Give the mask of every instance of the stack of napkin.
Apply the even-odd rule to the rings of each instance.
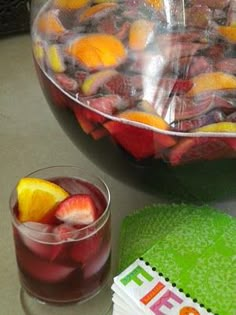
[[[125,218],[121,231],[120,263],[119,268],[121,273],[115,278],[112,286],[114,307],[113,315],[140,315],[144,314],[167,315],[236,315],[236,219],[207,206],[198,207],[184,204],[178,205],[155,205],[141,210]]]

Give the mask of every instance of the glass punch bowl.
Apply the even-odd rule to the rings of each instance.
[[[172,200],[188,200],[200,202],[227,198],[236,194],[236,44],[236,0],[47,0],[33,0],[32,5],[31,29],[33,53],[37,73],[43,91],[56,118],[66,133],[83,153],[98,166],[119,180],[150,193],[165,196]]]

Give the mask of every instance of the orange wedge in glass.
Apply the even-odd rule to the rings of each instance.
[[[88,0],[55,0],[54,2],[54,6],[57,8],[65,10],[76,10],[81,8],[85,6],[91,2]]]
[[[51,210],[54,209],[57,204],[69,196],[68,192],[67,192],[59,186],[53,183],[43,179],[35,178],[22,178],[19,182],[16,189],[17,191],[18,206],[19,212],[19,218],[20,222],[25,222],[29,221],[38,222],[42,221],[45,216],[48,215]]]
[[[37,25],[38,30],[45,35],[49,36],[50,35],[58,35],[63,34],[66,30],[59,19],[56,12],[55,13],[54,9],[43,14],[38,18]]]
[[[194,96],[204,92],[216,90],[231,89],[236,89],[236,77],[232,75],[222,72],[212,72],[210,73],[204,73],[199,75],[192,78],[193,87],[187,92],[187,96]]]
[[[81,38],[80,37],[72,42],[66,49],[66,53],[73,57],[80,63],[87,68],[91,70],[108,68],[117,66],[121,64],[126,58],[126,51],[124,46],[121,41],[116,38],[115,36],[103,34],[92,34]]]

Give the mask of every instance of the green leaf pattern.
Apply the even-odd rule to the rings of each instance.
[[[176,283],[177,287],[183,289],[185,293],[189,293],[192,298],[197,298],[199,302],[203,304],[213,312],[220,315],[236,315],[236,220],[228,215],[206,206],[199,207],[183,205],[160,205],[147,208],[125,219],[122,229],[121,236],[121,257],[120,266],[126,267],[142,254],[146,251],[142,256],[147,261],[172,282]]]

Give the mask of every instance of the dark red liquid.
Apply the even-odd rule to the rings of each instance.
[[[32,295],[43,301],[55,303],[68,303],[82,301],[96,294],[106,283],[110,268],[111,235],[110,226],[110,219],[108,215],[99,228],[88,231],[89,236],[80,240],[71,234],[72,236],[63,241],[55,242],[55,235],[51,234],[43,233],[38,238],[39,233],[36,232],[35,237],[38,241],[33,238],[34,232],[30,231],[30,237],[24,233],[21,226],[17,227],[14,226],[14,235],[17,261],[19,269],[20,280],[24,288]],[[85,193],[91,196],[95,204],[98,218],[103,214],[107,204],[105,197],[99,190],[90,183],[68,178],[60,178],[52,181],[58,184],[72,194]],[[46,228],[53,228],[53,231],[63,223],[55,220],[52,225],[46,225]],[[37,229],[42,229],[44,225],[36,225]]]
[[[230,139],[219,139],[205,136],[202,141],[183,132],[188,132],[202,126],[224,121],[235,121],[235,89],[229,89],[219,96],[217,91],[213,91],[201,98],[189,97],[188,93],[192,85],[192,78],[205,73],[222,71],[226,74],[236,71],[230,65],[235,58],[235,43],[230,43],[217,32],[218,26],[230,25],[234,17],[234,1],[215,1],[214,5],[210,4],[199,6],[196,1],[180,1],[180,5],[176,5],[174,1],[166,1],[162,9],[156,9],[152,1],[118,1],[115,10],[104,9],[91,15],[89,19],[80,19],[84,12],[97,2],[86,2],[85,7],[69,11],[65,3],[58,8],[56,4],[48,1],[41,9],[32,26],[32,40],[36,67],[42,88],[57,119],[64,130],[82,152],[98,166],[103,168],[107,173],[124,182],[159,196],[163,194],[168,200],[208,202],[216,197],[229,195],[225,184],[233,189],[236,178],[232,171],[235,167],[235,137]],[[127,57],[109,67],[106,65],[93,67],[80,56],[71,56],[68,49],[75,40],[93,34],[107,34],[115,37],[121,42],[127,53]],[[151,130],[149,125],[146,130],[140,125],[131,126],[120,122],[113,124],[113,118],[118,119],[120,113],[131,110],[158,113],[169,125],[175,144],[169,138]],[[136,49],[129,44],[130,26],[140,19],[155,23],[154,31],[149,33],[147,46],[137,53]],[[96,71],[114,69],[119,73],[105,82],[97,78],[89,88],[83,85],[87,77]],[[63,33],[53,30],[50,22],[47,31],[39,27],[38,20],[48,12],[55,16],[53,20],[62,24],[65,29]],[[154,79],[155,93],[149,88],[150,84],[146,84],[146,75]],[[47,57],[52,57],[48,48],[52,45],[56,48],[56,59]],[[92,49],[87,61],[97,58],[96,50]],[[143,100],[148,100],[150,107],[145,106],[145,102],[140,105]],[[176,101],[187,97],[186,103]],[[159,51],[164,61],[159,63]],[[235,189],[230,195],[235,195]],[[166,115],[169,109],[171,114]]]
[[[202,161],[188,164],[176,167],[172,167],[160,159],[155,159],[151,157],[143,160],[137,160],[121,147],[108,135],[96,140],[89,134],[86,134],[77,120],[73,110],[74,107],[84,115],[90,110],[83,111],[83,106],[77,103],[72,99],[65,95],[45,74],[40,68],[36,62],[35,64],[41,86],[53,113],[65,132],[81,151],[94,162],[97,166],[101,167],[109,174],[125,183],[147,192],[169,200],[203,203],[221,198],[225,198],[236,194],[236,186],[234,185],[236,178],[236,173],[231,171],[236,167],[236,159],[230,159],[211,161]]]

